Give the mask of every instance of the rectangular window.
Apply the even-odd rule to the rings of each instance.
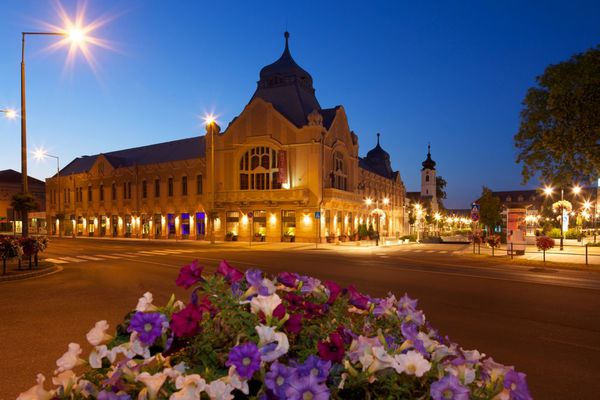
[[[173,196],[173,178],[168,178],[168,196],[171,197]]]
[[[88,187],[88,202],[91,202],[92,200],[92,187],[90,184]]]
[[[183,176],[182,179],[181,183],[182,187],[182,195],[185,196],[186,196],[188,191],[187,184],[187,176]]]
[[[127,184],[125,181],[123,184],[123,199],[127,199],[128,198],[127,193]]]
[[[226,213],[226,235],[230,237],[236,236],[237,237],[239,233],[239,212],[237,211],[231,211]]]
[[[104,201],[104,187],[101,183],[99,190],[99,195],[100,201]]]
[[[160,181],[159,179],[155,179],[155,197],[160,197]]]
[[[116,200],[116,185],[114,182],[112,185],[112,200]]]
[[[131,182],[129,182],[127,183],[128,193],[128,199],[131,199]]]
[[[202,194],[203,190],[203,180],[202,175],[197,175],[197,182],[196,180],[197,188],[197,194]]]
[[[142,182],[142,198],[147,198],[147,182],[148,181],[144,180]]]

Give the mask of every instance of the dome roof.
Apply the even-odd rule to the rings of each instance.
[[[373,172],[385,177],[389,178],[393,178],[393,171],[391,166],[390,155],[381,147],[379,141],[380,135],[381,134],[377,133],[377,145],[367,153],[366,157],[363,159],[365,167]]]
[[[289,50],[289,46],[288,42],[289,36],[289,32],[284,32],[285,40],[285,47],[283,52],[279,59],[273,63],[262,68],[260,72],[260,82],[270,86],[275,84],[286,83],[296,80],[302,83],[308,87],[312,88],[313,83],[311,75],[294,61]]]
[[[390,156],[389,155],[380,145],[379,139],[380,137],[380,133],[377,133],[377,142],[376,146],[367,153],[367,158],[373,159],[378,158],[385,160],[385,159],[389,160]]]
[[[433,160],[432,160],[430,152],[430,146],[428,143],[428,151],[426,160],[422,163],[423,169],[424,170],[426,169],[435,170],[436,162]]]

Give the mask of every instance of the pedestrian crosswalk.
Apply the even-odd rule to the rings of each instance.
[[[400,253],[413,253],[417,254],[422,253],[435,254],[439,254],[458,255],[463,254],[463,250],[450,250],[428,249],[422,249],[406,248],[402,249],[398,249],[396,253],[395,251],[389,254]],[[378,253],[376,255],[380,257],[386,258],[389,256]]]
[[[155,250],[141,251],[122,253],[99,254],[89,255],[65,256],[50,258],[45,258],[45,261],[56,264],[61,264],[78,263],[92,261],[104,261],[122,259],[129,259],[137,257],[159,256],[163,256],[190,253],[196,251],[192,249],[159,249]]]

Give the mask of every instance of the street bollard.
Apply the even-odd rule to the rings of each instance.
[[[588,264],[588,248],[589,243],[586,243],[585,248],[585,260],[586,260],[585,262],[587,266]]]
[[[514,254],[513,249],[513,244],[511,241],[510,245],[511,249],[510,251],[511,259],[514,259],[513,254]]]

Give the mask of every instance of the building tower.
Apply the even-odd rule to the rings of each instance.
[[[422,164],[423,167],[421,171],[421,199],[425,200],[429,200],[431,205],[431,210],[434,212],[438,211],[438,204],[436,194],[436,168],[435,170],[436,162],[431,158],[430,149],[430,144],[428,144],[428,151],[426,160]]]

